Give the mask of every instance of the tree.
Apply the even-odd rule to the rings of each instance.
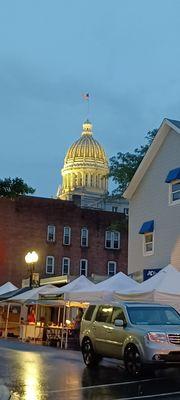
[[[135,149],[133,153],[127,152],[126,153],[118,152],[116,156],[110,158],[110,173],[109,175],[117,185],[117,187],[112,193],[114,196],[121,197],[123,193],[126,189],[131,180],[135,173],[138,167],[150,146],[157,133],[157,129],[148,132],[146,136],[147,143],[143,146],[141,145],[140,147]]]
[[[5,180],[0,179],[0,197],[7,197],[12,198],[23,195],[33,194],[35,191],[36,190],[26,184],[23,180],[22,178],[17,178],[19,177],[13,178],[9,178],[11,177],[7,178],[3,179]]]

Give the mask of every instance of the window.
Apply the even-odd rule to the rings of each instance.
[[[80,262],[80,275],[84,275],[87,276],[88,262],[89,261],[85,259],[81,259]]]
[[[69,275],[70,273],[70,259],[66,257],[63,257],[62,262],[62,275]]]
[[[114,307],[113,310],[111,322],[114,324],[114,323],[116,319],[123,320],[124,324],[126,321],[126,320],[123,310],[119,307]]]
[[[169,203],[171,204],[175,204],[180,203],[180,180],[177,180],[175,181],[171,183],[170,182],[169,189]]]
[[[143,252],[144,256],[151,255],[154,253],[154,236],[153,231],[152,233],[148,233],[144,234],[143,239]]]
[[[50,242],[55,242],[55,226],[53,225],[48,225],[47,232],[47,241]]]
[[[120,247],[120,232],[114,231],[106,231],[105,238],[105,247],[111,249],[119,249]]]
[[[111,321],[112,314],[113,308],[112,306],[104,305],[102,306],[100,306],[98,310],[96,315],[96,319],[95,320],[99,322],[110,323]]]
[[[132,306],[134,307],[128,306],[127,309],[129,317],[129,318],[132,324],[139,325],[180,325],[180,317],[177,311],[174,309],[170,307],[166,306],[161,307],[151,305],[153,306],[147,306],[143,307],[139,306]]]
[[[94,311],[96,307],[96,305],[90,305],[86,311],[84,316],[84,320],[91,321],[92,316]]]
[[[54,274],[54,256],[47,256],[46,259],[46,274]]]
[[[71,239],[71,228],[69,227],[64,227],[63,240],[63,244],[66,245],[70,245]]]
[[[82,228],[81,231],[81,246],[83,247],[87,247],[88,245],[88,229],[86,228]]]
[[[116,273],[116,262],[112,261],[109,261],[108,264],[108,275],[111,276],[115,275]]]
[[[118,207],[112,206],[112,212],[118,212]]]

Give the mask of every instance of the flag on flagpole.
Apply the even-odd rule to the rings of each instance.
[[[83,94],[83,99],[85,100],[89,100],[89,93],[85,93],[87,94]]]

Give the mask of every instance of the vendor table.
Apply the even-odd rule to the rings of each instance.
[[[28,339],[30,339],[36,341],[40,340],[45,342],[49,345],[54,345],[61,348],[67,349],[68,345],[72,345],[72,342],[78,343],[78,336],[74,334],[74,330],[69,328],[65,326],[66,327],[55,325],[51,325],[44,327],[40,326],[36,324],[25,324],[20,326],[20,338],[24,341]]]
[[[43,327],[39,326],[38,326],[35,324],[27,324],[25,325],[21,325],[20,330],[20,336],[22,340],[31,339],[38,340],[42,340],[43,334]]]
[[[69,328],[67,327],[57,326],[51,325],[53,326],[48,326],[47,331],[47,342],[56,341],[59,343],[62,349],[64,344],[64,348],[67,349],[68,343],[68,338]]]

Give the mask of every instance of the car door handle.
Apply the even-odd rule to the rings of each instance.
[[[107,329],[107,331],[105,331],[109,334],[113,332],[112,331],[111,329]]]

